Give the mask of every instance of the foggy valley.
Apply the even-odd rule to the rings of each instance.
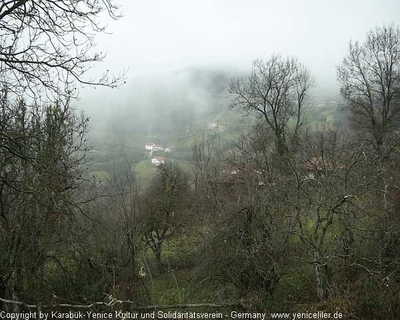
[[[193,1],[63,0],[7,0],[0,3],[0,319],[337,319],[399,319],[400,309],[400,25],[400,3],[392,0],[364,2],[294,1]]]

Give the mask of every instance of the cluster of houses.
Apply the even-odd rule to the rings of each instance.
[[[147,142],[145,145],[145,149],[149,151],[150,151],[150,155],[152,156],[154,152],[163,152],[170,153],[175,151],[176,150],[175,147],[167,146],[165,146],[165,147],[159,144],[157,144],[153,142]],[[151,160],[152,164],[157,166],[163,164],[165,164],[166,160],[164,157],[153,157]]]
[[[226,130],[227,126],[222,124],[219,124],[214,122],[211,122],[207,123],[207,129],[213,132],[224,132]]]
[[[169,153],[174,151],[174,147],[164,147],[160,145],[151,142],[147,142],[145,145],[145,149],[151,151],[149,152],[161,151]]]

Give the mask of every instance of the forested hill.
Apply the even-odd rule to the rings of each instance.
[[[91,116],[91,127],[89,136],[96,145],[99,138],[107,140],[114,135],[119,136],[129,134],[134,140],[136,135],[169,135],[174,132],[197,131],[202,130],[207,122],[222,118],[229,114],[227,121],[236,121],[244,113],[228,111],[231,101],[228,91],[231,78],[242,76],[245,72],[220,69],[188,68],[179,71],[158,75],[135,78],[127,81],[127,85],[117,91],[106,94],[101,93],[90,101],[83,101],[87,111]],[[327,120],[330,124],[343,123],[343,115],[338,109],[341,100],[337,93],[319,92],[317,85],[313,90],[307,102],[308,109],[306,113],[307,122],[317,124]]]
[[[89,101],[89,112],[93,109],[92,124],[93,132],[99,127],[107,126],[111,130],[135,133],[146,133],[151,132],[160,134],[172,131],[186,129],[192,126],[196,119],[207,114],[215,114],[227,110],[229,103],[227,92],[231,76],[229,72],[211,70],[191,69],[187,69],[173,73],[135,78],[127,81],[127,85],[116,92],[96,96],[93,101]],[[98,109],[102,111],[100,115],[97,115]]]

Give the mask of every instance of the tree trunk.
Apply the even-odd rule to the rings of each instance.
[[[159,272],[163,272],[164,270],[162,262],[162,244],[160,243],[158,243],[154,248],[153,250],[155,255],[156,260],[159,271]]]
[[[319,260],[319,254],[317,250],[315,252],[315,260],[314,264],[315,264],[314,270],[315,272],[316,282],[317,296],[320,301],[326,299],[326,291],[325,284],[322,267]]]
[[[15,270],[13,270],[10,278],[9,285],[9,292],[11,299],[11,300],[18,301],[19,301],[19,299],[16,286],[17,286],[17,271]],[[15,313],[18,313],[19,311],[19,306],[16,304],[12,304],[11,311]]]

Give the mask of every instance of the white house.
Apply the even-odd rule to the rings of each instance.
[[[176,151],[176,147],[172,146],[166,146],[164,150],[165,152],[169,153],[174,152]]]
[[[164,147],[160,145],[158,145],[152,142],[147,142],[145,145],[145,149],[151,151],[164,151]]]
[[[160,145],[153,145],[152,147],[152,151],[164,151],[164,147]]]
[[[152,164],[157,166],[161,164],[165,164],[165,158],[161,157],[155,157],[151,159],[152,163]]]
[[[207,123],[207,128],[210,130],[216,129],[218,126],[218,124],[216,123],[211,122]]]
[[[153,146],[155,146],[155,144],[151,142],[147,142],[145,145],[145,149],[148,150],[152,151]]]
[[[223,124],[219,125],[218,126],[218,131],[223,132],[226,130],[227,126]]]

